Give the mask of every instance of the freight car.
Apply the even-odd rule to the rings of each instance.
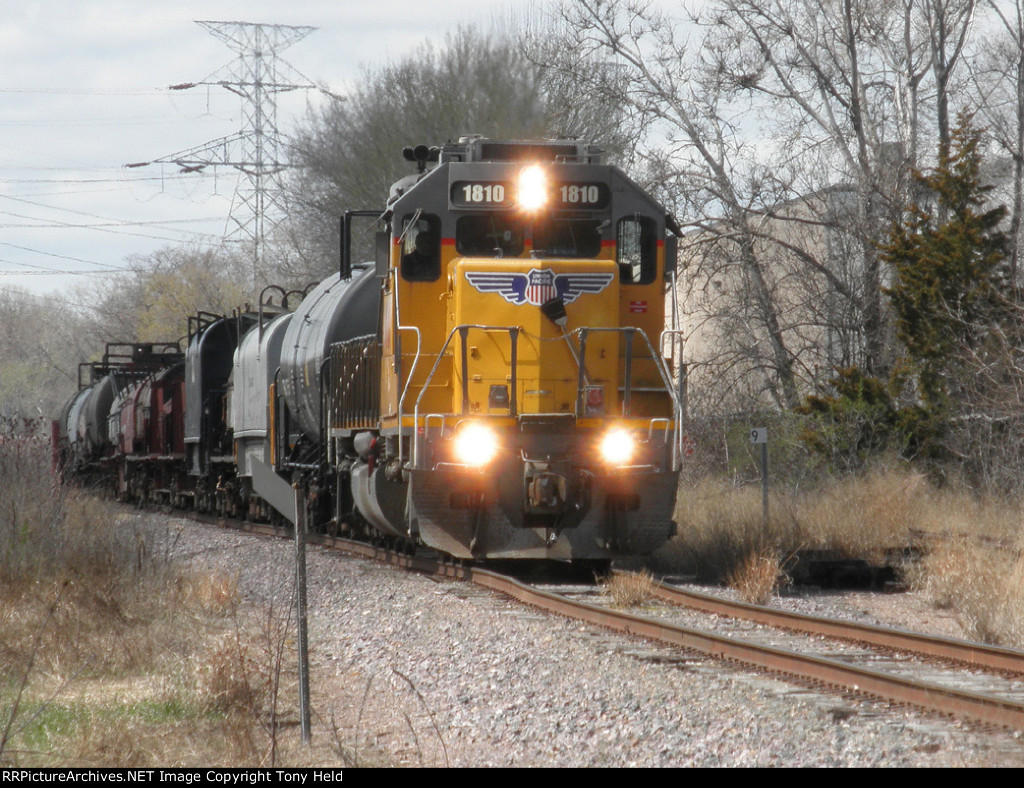
[[[680,406],[673,375],[663,354],[667,280],[674,273],[676,232],[664,209],[590,145],[576,140],[521,142],[470,137],[435,148],[420,146],[404,152],[417,171],[395,184],[382,209],[350,211],[343,217],[341,270],[310,290],[293,313],[195,317],[183,360],[171,359],[147,381],[133,379],[127,370],[106,370],[69,403],[61,419],[66,451],[74,468],[107,468],[122,494],[231,513],[295,519],[295,483],[316,526],[375,535],[411,545],[421,543],[462,559],[602,560],[648,553],[670,538],[679,467]],[[70,439],[72,426],[105,385],[114,393],[95,400],[96,418],[110,424],[105,446]],[[375,260],[358,266],[350,262],[356,227],[375,226]],[[154,412],[174,418],[183,399],[182,439],[153,432]],[[154,393],[179,385],[182,372],[183,391],[157,403]],[[119,416],[101,412],[107,397],[120,404]]]

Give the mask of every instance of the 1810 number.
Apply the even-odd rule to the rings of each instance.
[[[595,205],[601,203],[601,191],[598,185],[594,184],[565,184],[560,187],[561,201],[563,204],[582,205]]]
[[[505,189],[504,185],[499,183],[489,184],[475,183],[477,184],[467,184],[462,187],[463,195],[462,194],[464,203],[485,204],[499,204],[505,202]]]

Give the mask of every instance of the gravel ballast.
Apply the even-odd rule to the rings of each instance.
[[[308,552],[308,595],[313,705],[316,719],[355,752],[381,752],[384,762],[437,766],[851,766],[1024,766],[1024,741],[1019,734],[990,731],[862,699],[822,693],[696,655],[654,645],[525,608],[498,595],[453,582],[443,582],[312,547]],[[289,599],[294,567],[291,542],[219,530],[157,515],[135,515],[186,561],[236,574],[243,599],[255,606]],[[861,619],[869,602],[862,596],[855,603]],[[817,599],[815,608],[829,608],[825,600]]]

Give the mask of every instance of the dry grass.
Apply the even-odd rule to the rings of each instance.
[[[923,592],[936,607],[949,610],[955,615],[967,638],[985,643],[1022,648],[1024,644],[1024,557],[1019,546],[1013,549],[962,539],[953,539],[933,549],[913,574],[913,587]]]
[[[668,548],[657,555],[660,569],[693,574],[704,580],[723,581],[751,555],[773,550],[780,555],[790,555],[800,550],[830,550],[847,557],[877,560],[882,553],[921,544],[922,534],[959,534],[969,537],[1006,538],[1021,532],[1023,520],[1020,502],[1001,500],[958,487],[935,488],[922,476],[899,466],[883,466],[861,475],[844,477],[821,489],[790,494],[778,492],[771,496],[769,521],[765,524],[762,514],[760,489],[754,486],[734,486],[723,480],[706,478],[691,488],[681,489],[675,515],[680,531]]]
[[[913,541],[913,532],[920,528],[935,491],[923,476],[907,471],[878,468],[858,476],[845,477],[824,489],[780,501],[780,515],[790,518],[795,532],[799,534],[802,545],[812,549],[829,550],[851,557],[876,558],[879,552],[908,546]]]
[[[282,666],[295,664],[286,605],[256,609],[241,602],[237,576],[181,566],[171,561],[165,539],[157,543],[136,519],[86,495],[66,491],[51,482],[47,441],[0,424],[0,766],[226,766],[342,764],[322,730],[320,749],[306,750],[297,742],[295,697]]]
[[[654,579],[652,573],[646,570],[639,572],[619,572],[599,581],[598,586],[600,593],[611,598],[612,605],[622,608],[639,606],[654,596]]]
[[[723,582],[742,567],[749,556],[763,554],[766,550],[788,555],[801,545],[801,535],[789,516],[780,516],[780,503],[773,498],[770,504],[771,517],[766,525],[763,518],[761,490],[754,487],[732,487],[730,483],[706,478],[691,489],[681,488],[675,515],[679,533],[669,544],[654,555],[652,564],[659,572],[688,574],[708,582]]]
[[[891,462],[856,476],[844,477],[825,487],[796,494],[772,494],[769,521],[763,522],[760,489],[754,486],[735,487],[719,479],[705,479],[689,489],[681,489],[676,514],[679,532],[669,545],[654,555],[652,564],[658,572],[689,574],[708,582],[728,583],[747,599],[767,601],[778,590],[777,581],[785,579],[783,558],[804,550],[827,550],[844,557],[879,562],[887,552],[920,546],[931,550],[924,561],[910,570],[912,586],[927,593],[934,605],[954,610],[968,638],[1024,647],[1024,506],[1022,502],[985,494],[951,483],[940,489],[906,467]]]
[[[184,570],[175,574],[175,589],[177,593],[177,603],[211,616],[226,616],[236,611],[240,602],[237,575],[225,573],[217,570],[201,571],[193,568]]]
[[[759,605],[765,605],[776,595],[781,584],[786,577],[774,552],[766,550],[759,553],[748,554],[730,574],[727,579],[727,585],[735,590],[743,601]]]

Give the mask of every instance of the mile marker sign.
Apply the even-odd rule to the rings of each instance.
[[[759,427],[750,429],[750,440],[751,444],[767,444],[767,427]]]

